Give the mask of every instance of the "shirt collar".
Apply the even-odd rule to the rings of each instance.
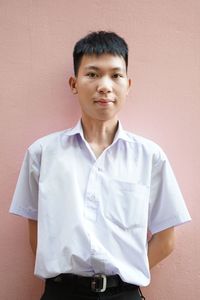
[[[66,135],[71,136],[78,134],[79,134],[83,137],[81,138],[84,138],[83,130],[81,122],[81,120],[79,120],[75,126],[76,127],[71,128],[66,130]]]
[[[118,128],[114,138],[113,142],[115,142],[120,139],[127,141],[131,141],[132,140],[129,135],[123,128],[121,123],[119,119],[118,122]],[[69,136],[72,136],[78,134],[82,137],[83,140],[85,140],[83,132],[82,124],[81,123],[81,119],[80,119],[75,126],[76,127],[71,128],[67,130],[66,130],[65,134]]]

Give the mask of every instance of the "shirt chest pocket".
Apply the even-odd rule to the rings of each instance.
[[[136,227],[147,227],[148,211],[148,206],[149,190],[148,186],[143,185],[135,183],[125,182],[120,181],[116,180],[112,180],[109,182],[109,186],[107,190],[108,196],[105,201],[105,217],[121,228],[127,230]]]

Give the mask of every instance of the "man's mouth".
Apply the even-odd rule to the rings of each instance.
[[[98,99],[93,102],[105,104],[114,102],[114,100],[110,99]]]

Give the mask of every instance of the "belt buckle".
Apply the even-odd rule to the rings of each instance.
[[[95,292],[104,292],[106,290],[107,284],[107,280],[106,275],[102,274],[96,274],[92,277],[91,284],[91,290]]]

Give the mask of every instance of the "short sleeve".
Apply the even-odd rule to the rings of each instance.
[[[34,160],[29,150],[27,150],[22,165],[17,183],[15,191],[13,197],[9,212],[30,219],[37,220],[38,210],[38,192],[39,170],[39,166],[38,161]]]
[[[160,150],[155,164],[152,169],[152,173],[150,191],[150,198],[149,221],[149,229],[153,235],[154,234],[161,231],[171,227],[179,225],[191,220],[191,218],[176,179],[170,164],[164,152]]]

